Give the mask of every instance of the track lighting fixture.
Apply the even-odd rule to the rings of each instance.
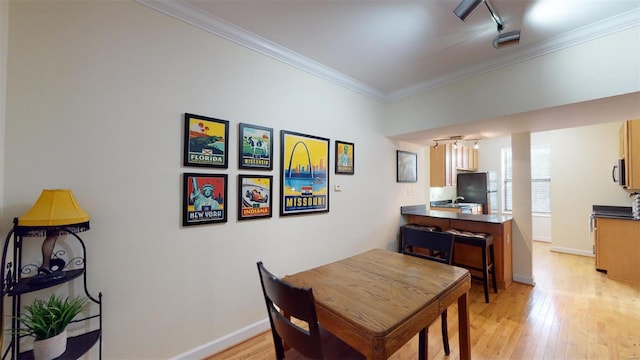
[[[463,0],[454,10],[455,15],[463,21],[465,21],[467,17],[471,15],[485,0]]]
[[[503,22],[502,20],[493,7],[489,0],[485,0],[485,4],[491,16],[492,20],[496,23],[497,27],[497,31],[500,32],[502,31],[504,27]]]
[[[451,142],[451,146],[454,150],[458,148],[458,141],[475,141],[474,146],[473,144],[474,149],[478,149],[479,145],[478,140],[479,142],[480,138],[473,138],[467,139],[463,136],[451,136],[447,138],[432,139],[436,143],[433,147],[434,149],[438,147],[441,143],[446,143]]]
[[[497,49],[506,46],[518,44],[520,39],[520,30],[515,30],[517,31],[512,31],[504,33],[500,33],[493,41],[493,47]]]
[[[483,3],[485,4],[491,16],[492,20],[496,23],[498,35],[493,42],[493,47],[497,49],[510,45],[519,44],[520,36],[520,30],[518,30],[502,33],[504,27],[504,23],[489,0],[463,0],[454,10],[455,15],[459,17],[463,21],[475,11],[479,5]]]

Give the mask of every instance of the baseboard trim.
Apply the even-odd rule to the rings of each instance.
[[[171,358],[170,360],[197,360],[204,359],[212,355],[236,345],[253,337],[270,329],[270,326],[268,318],[255,323],[219,338]]]
[[[520,283],[527,284],[525,285],[535,286],[535,281],[533,275],[532,277],[524,276],[516,274],[513,274],[513,281]]]
[[[550,249],[552,251],[576,255],[589,257],[593,257],[595,256],[592,251],[577,250],[577,249],[568,248],[553,246],[551,246]]]
[[[536,236],[531,240],[536,241],[544,242],[549,243],[553,242],[552,241],[552,238],[549,236]]]

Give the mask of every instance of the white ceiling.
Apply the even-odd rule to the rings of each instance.
[[[463,22],[452,12],[461,0],[434,0],[412,1],[390,0],[175,0],[137,0],[141,3],[247,47],[381,101],[391,101],[503,66],[636,26],[640,23],[640,0],[491,0],[491,4],[504,23],[504,32],[521,29],[521,39],[518,45],[496,49],[491,45],[498,32],[484,3]]]

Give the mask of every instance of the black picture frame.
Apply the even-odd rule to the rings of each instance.
[[[289,131],[281,130],[280,150],[280,216],[294,215],[329,212],[329,175],[330,159],[329,154],[330,140],[326,138]]]
[[[418,181],[417,172],[417,153],[409,152],[407,151],[397,150],[397,182],[410,183],[414,183]]]
[[[183,173],[183,220],[182,225],[185,226],[227,222],[227,204],[228,178],[227,174]],[[212,192],[210,196],[206,193],[209,188]]]
[[[353,175],[355,166],[355,147],[354,143],[337,140],[335,142],[335,163],[334,167],[335,171],[335,174],[344,174]]]
[[[240,122],[238,136],[238,169],[263,170],[273,170],[273,128],[243,123]]]
[[[184,166],[219,168],[228,168],[229,121],[220,119],[187,113],[184,114],[184,152],[183,162]]]
[[[237,188],[238,194],[238,220],[247,220],[272,217],[273,201],[273,176],[269,175],[253,175],[239,174]]]

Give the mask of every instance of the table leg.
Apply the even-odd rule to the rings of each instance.
[[[419,334],[419,350],[418,359],[421,360],[427,360],[428,352],[428,327],[427,327],[423,329],[422,329]]]
[[[458,313],[459,335],[459,342],[460,360],[467,360],[471,358],[470,331],[469,310],[468,306],[469,302],[469,295],[468,291],[461,295],[458,299]]]

